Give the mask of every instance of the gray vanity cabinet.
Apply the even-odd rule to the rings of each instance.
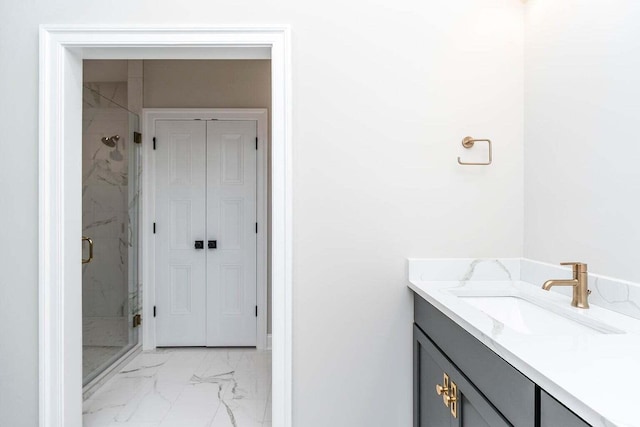
[[[414,297],[415,318],[414,331],[414,427],[590,427],[587,423],[561,404],[452,320],[419,296]],[[449,396],[443,397],[445,391],[450,391]],[[456,401],[452,404],[453,395]]]
[[[466,379],[442,354],[419,328],[414,325],[414,362],[415,376],[420,379],[414,382],[414,405],[417,410],[414,411],[414,427],[507,427],[511,426],[493,406]]]
[[[541,420],[540,427],[590,427],[589,425],[559,402],[542,390],[541,392],[540,405],[540,410]]]

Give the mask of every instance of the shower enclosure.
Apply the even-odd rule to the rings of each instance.
[[[141,305],[138,280],[140,168],[140,148],[138,142],[139,116],[127,110],[127,82],[110,83],[85,83],[83,90],[83,184],[82,188],[83,204],[83,263],[82,267],[83,349],[83,385],[87,385],[138,344]]]

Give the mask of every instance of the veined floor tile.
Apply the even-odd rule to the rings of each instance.
[[[266,406],[266,400],[250,400],[242,399],[240,400],[233,400],[227,401],[223,400],[221,405],[210,427],[261,427],[264,421],[265,410]]]
[[[140,422],[130,422],[122,423],[118,422],[114,422],[112,423],[107,425],[107,427],[158,427],[159,425],[158,423]]]
[[[235,427],[271,426],[271,352],[252,349],[171,348],[141,353],[90,398],[84,402],[83,427],[200,427],[230,426]]]

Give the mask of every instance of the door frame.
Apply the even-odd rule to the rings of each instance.
[[[258,306],[256,347],[260,349],[267,349],[267,283],[268,199],[268,116],[267,109],[263,109],[181,108],[144,108],[142,115],[143,146],[142,151],[142,214],[140,219],[142,247],[141,276],[143,301],[143,333],[142,344],[143,350],[151,350],[156,348],[156,319],[153,315],[153,308],[156,304],[156,285],[155,240],[152,225],[156,216],[155,212],[156,196],[156,164],[153,152],[153,140],[156,120],[205,120],[209,119],[237,121],[256,121],[258,142],[257,157],[257,220],[259,225],[257,235],[257,261],[256,302]]]
[[[272,384],[273,424],[279,427],[292,427],[292,162],[291,53],[290,30],[287,26],[271,27],[120,27],[69,25],[46,25],[40,27],[39,62],[39,314],[39,427],[82,427],[82,314],[81,285],[82,163],[81,107],[82,91],[82,59],[260,59],[271,58],[272,85],[271,124],[272,205],[271,212],[273,311]]]

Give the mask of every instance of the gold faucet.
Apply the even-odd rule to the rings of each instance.
[[[549,280],[544,283],[542,287],[545,290],[549,290],[555,286],[573,286],[573,296],[571,304],[572,306],[584,309],[589,309],[588,299],[588,295],[592,292],[588,290],[588,279],[587,264],[578,262],[566,262],[560,264],[564,266],[570,265],[573,266],[573,279],[555,280]]]

